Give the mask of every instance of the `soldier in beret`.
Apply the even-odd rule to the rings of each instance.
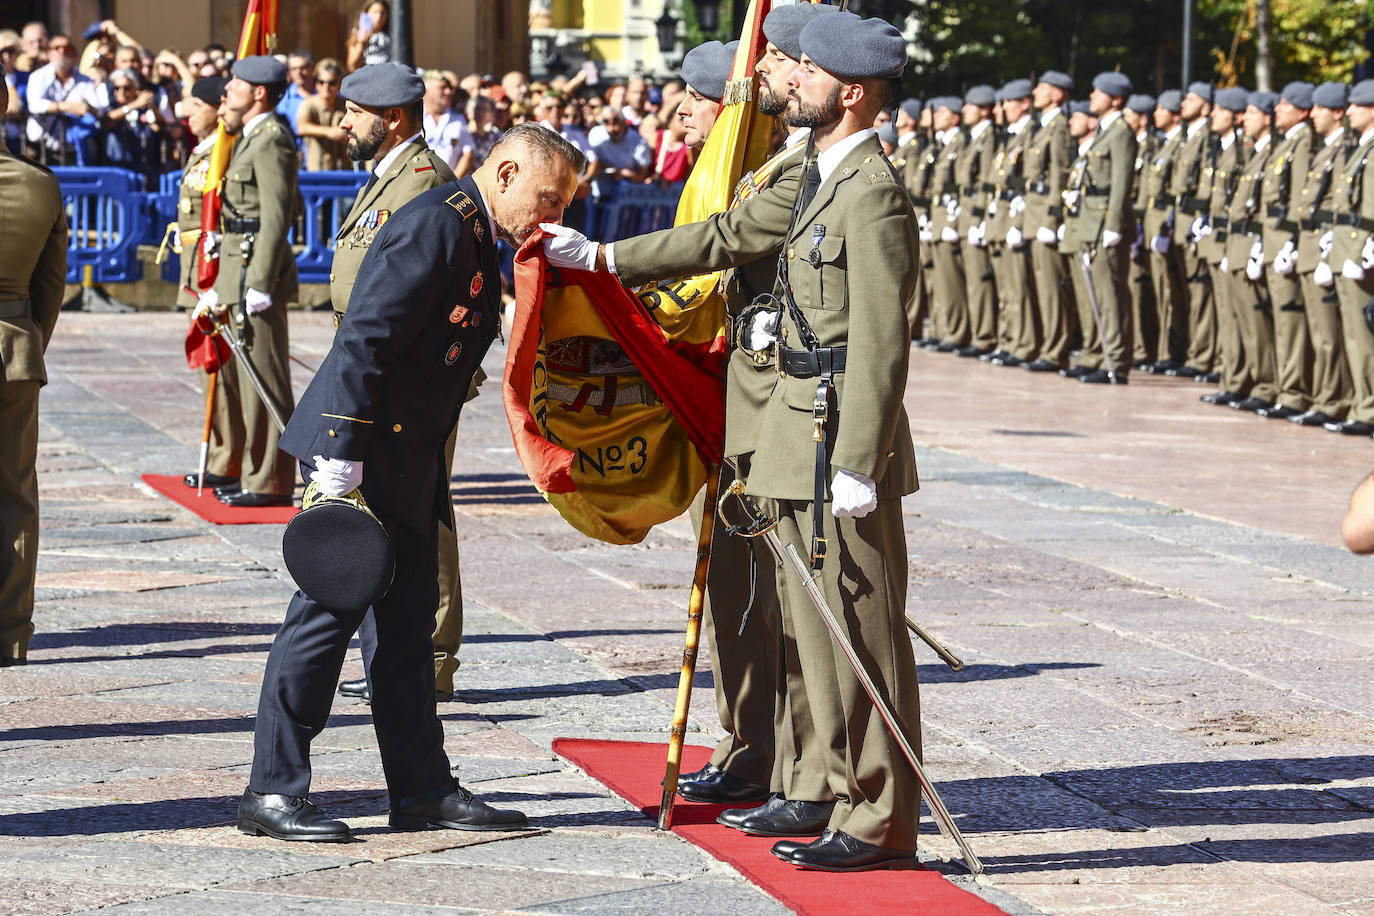
[[[1132,197],[1136,228],[1128,261],[1128,287],[1130,291],[1133,328],[1133,368],[1148,369],[1155,362],[1158,331],[1150,258],[1151,252],[1143,236],[1143,223],[1149,204],[1146,194],[1145,170],[1154,159],[1161,144],[1160,133],[1154,128],[1154,114],[1158,101],[1149,94],[1133,94],[1128,99],[1122,114],[1136,135],[1137,151],[1133,169]]]
[[[695,152],[701,152],[719,114],[738,42],[727,45],[717,41],[708,41],[691,49],[683,58],[681,75],[686,87],[686,96],[679,105],[677,115],[685,129],[684,142]]]
[[[288,86],[286,67],[270,56],[253,56],[235,62],[218,113],[229,134],[237,137],[223,182],[219,273],[213,290],[201,296],[201,307],[226,309],[243,344],[235,360],[241,411],[234,423],[242,429],[241,477],[239,483],[216,487],[216,495],[225,505],[247,507],[291,505],[295,481],[294,463],[278,449],[279,430],[251,382],[242,361],[249,358],[282,419],[289,419],[294,404],[288,362],[289,345],[287,305],[298,297],[297,265],[287,236],[298,207],[296,147],[290,127],[273,110]],[[250,260],[244,264],[243,244],[250,235]]]
[[[939,342],[932,347],[939,352],[955,352],[968,346],[970,332],[965,297],[963,250],[958,225],[960,206],[959,187],[954,178],[955,165],[968,142],[968,134],[962,128],[962,100],[958,97],[944,96],[932,101],[932,124],[936,134],[930,180],[930,215],[929,234],[932,240],[933,277],[931,307],[933,337]]]
[[[1031,110],[1032,85],[1027,78],[1007,82],[997,93],[999,107],[1006,125],[1004,138],[994,157],[988,205],[987,240],[991,258],[997,297],[997,348],[986,357],[991,364],[1012,367],[1026,366],[1039,349],[1027,239],[1023,231],[1026,205],[1024,195],[1025,181],[1021,171],[1023,155],[1035,131]]]
[[[5,217],[0,224],[0,366],[0,667],[25,664],[32,633],[39,524],[36,466],[38,435],[39,389],[47,382],[43,356],[57,322],[65,289],[68,231],[60,188],[52,172],[12,155],[0,140],[0,187],[5,188]],[[8,102],[4,68],[0,66],[0,130]]]
[[[1350,90],[1346,111],[1352,138],[1355,143],[1337,177],[1331,248],[1328,261],[1335,276],[1335,289],[1338,296],[1344,346],[1351,373],[1353,394],[1344,432],[1352,424],[1361,423],[1374,429],[1374,335],[1367,323],[1367,304],[1374,295],[1374,170],[1368,164],[1374,153],[1374,80],[1364,80]]]
[[[1159,148],[1143,166],[1141,179],[1145,211],[1141,225],[1142,237],[1147,251],[1156,310],[1153,325],[1156,329],[1155,362],[1142,368],[1147,372],[1167,373],[1176,372],[1183,367],[1187,346],[1188,303],[1182,247],[1174,243],[1174,226],[1179,218],[1170,188],[1179,163],[1179,156],[1187,139],[1181,117],[1183,93],[1171,89],[1160,93],[1153,114],[1154,125],[1159,137]]]
[[[1064,222],[1063,193],[1072,156],[1066,106],[1074,82],[1068,75],[1057,71],[1046,71],[1037,79],[1032,98],[1036,113],[1036,128],[1026,146],[1021,165],[1025,188],[1023,194],[1026,210],[1022,231],[1029,245],[1040,344],[1026,367],[1033,372],[1054,372],[1068,368],[1070,342],[1076,319],[1076,311],[1070,290],[1065,283],[1068,266],[1059,248],[1059,232]]]
[[[962,121],[968,141],[955,162],[953,179],[959,190],[959,213],[957,227],[963,250],[964,308],[969,328],[969,343],[957,351],[958,355],[973,357],[989,354],[995,349],[997,337],[997,293],[988,246],[987,229],[989,197],[984,188],[992,179],[993,163],[1000,144],[992,116],[997,96],[991,86],[979,85],[966,91],[962,108]]]
[[[1240,119],[1247,105],[1248,91],[1237,87],[1216,90],[1211,116],[1211,130],[1216,143],[1213,160],[1203,171],[1202,193],[1208,201],[1207,212],[1194,220],[1193,234],[1197,239],[1198,254],[1206,260],[1212,281],[1212,291],[1217,317],[1217,341],[1220,390],[1200,396],[1205,403],[1228,404],[1240,397],[1236,392],[1246,386],[1245,375],[1247,361],[1238,302],[1233,293],[1229,272],[1226,268],[1227,210],[1239,177],[1243,147]]]
[[[1216,357],[1216,318],[1210,278],[1204,259],[1199,255],[1191,227],[1207,210],[1209,202],[1202,199],[1200,191],[1204,170],[1209,166],[1214,155],[1214,144],[1209,125],[1214,87],[1206,82],[1191,83],[1180,101],[1181,141],[1166,192],[1173,202],[1172,249],[1176,250],[1180,269],[1180,285],[1185,297],[1183,336],[1186,342],[1183,365],[1165,373],[1188,378],[1202,378],[1213,382]]]
[[[476,799],[453,778],[435,705],[431,636],[437,599],[436,526],[448,523],[450,501],[443,450],[481,360],[498,332],[500,307],[496,234],[518,247],[542,221],[558,220],[574,194],[584,156],[555,133],[533,122],[510,128],[475,174],[424,192],[382,225],[361,265],[348,309],[329,351],[281,440],[283,450],[298,459],[314,493],[364,499],[388,534],[395,552],[395,574],[386,592],[371,605],[379,639],[370,667],[373,720],[390,797],[389,823],[394,829],[415,830],[438,826],[470,830],[504,830],[527,826],[522,813],[495,809]],[[348,644],[367,610],[326,607],[297,590],[269,654],[257,713],[252,773],[238,812],[238,829],[283,840],[346,841],[348,826],[327,816],[309,801],[310,742],[324,727]],[[357,558],[343,554],[337,563],[356,563]]]

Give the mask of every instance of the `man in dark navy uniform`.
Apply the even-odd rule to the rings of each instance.
[[[334,344],[281,438],[281,448],[301,461],[304,477],[323,494],[339,496],[359,491],[391,538],[396,558],[392,585],[373,605],[378,640],[370,671],[374,723],[391,801],[390,825],[395,828],[517,829],[527,825],[523,814],[491,808],[465,791],[452,776],[436,711],[431,640],[437,603],[437,525],[448,520],[444,445],[477,370],[499,327],[500,285],[496,235],[518,246],[543,222],[559,219],[574,194],[584,157],[558,135],[532,123],[511,128],[474,175],[433,188],[397,211],[380,229],[364,261]],[[310,781],[309,744],[324,727],[349,641],[366,611],[326,607],[297,590],[269,654],[258,711],[252,774],[239,808],[238,829],[286,840],[341,841],[349,838],[348,826],[325,815],[306,799]]]

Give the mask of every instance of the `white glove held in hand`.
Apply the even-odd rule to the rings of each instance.
[[[255,315],[271,307],[273,302],[269,294],[249,287],[245,292],[245,309],[249,315]]]
[[[1328,230],[1320,236],[1318,242],[1321,256],[1324,260],[1329,257],[1332,248],[1333,240],[1333,230]]]
[[[1224,256],[1219,263],[1219,268],[1222,273],[1226,273],[1229,272],[1229,264],[1228,259]]]
[[[1284,276],[1291,274],[1296,266],[1296,252],[1294,244],[1290,241],[1285,243],[1275,256],[1273,266],[1277,274]]]
[[[750,350],[757,351],[764,350],[776,342],[777,338],[770,327],[775,316],[772,312],[760,312],[754,316],[749,331],[748,345]]]
[[[960,237],[956,229],[948,225],[942,227],[940,238],[941,242],[958,242]]]
[[[1117,246],[1122,240],[1122,234],[1110,230],[1103,229],[1102,241],[1105,247],[1110,248]]]
[[[1263,271],[1263,248],[1261,240],[1256,240],[1253,245],[1245,269],[1247,278],[1253,281],[1258,281],[1262,275]]]
[[[317,469],[311,474],[311,480],[322,493],[333,496],[343,496],[360,486],[362,479],[363,465],[361,461],[351,461],[343,459],[332,459],[317,455],[313,459]]]
[[[1151,239],[1150,246],[1151,250],[1164,255],[1169,249],[1172,240],[1167,236],[1161,234],[1156,236]],[[1104,232],[1104,242],[1105,240],[1105,230]]]
[[[1037,240],[1045,245],[1054,246],[1060,241],[1056,230],[1046,226],[1042,226],[1037,229],[1036,236]]]
[[[202,251],[207,258],[212,258],[216,256],[219,250],[222,237],[220,233],[212,230],[205,232],[202,236]]]
[[[1362,268],[1367,269],[1374,268],[1374,236],[1371,236],[1366,242],[1362,250]]]
[[[1189,230],[1190,238],[1195,242],[1201,241],[1212,233],[1212,229],[1208,223],[1206,216],[1198,216],[1191,225]]]
[[[1364,279],[1366,272],[1362,266],[1351,260],[1347,259],[1343,264],[1341,272],[1342,276],[1351,280],[1360,281]]]
[[[970,228],[968,232],[968,239],[970,243],[978,247],[985,247],[986,243],[986,222],[982,222],[977,225]]]
[[[1013,226],[1008,229],[1006,239],[1006,243],[1010,248],[1017,249],[1023,245],[1024,239],[1022,232],[1019,228]]]
[[[199,317],[211,314],[218,309],[219,299],[216,289],[212,288],[200,294],[198,298],[193,317]]]
[[[934,236],[932,231],[928,228],[921,228],[918,232],[919,241],[923,243],[930,243],[934,241]]]
[[[1314,282],[1319,286],[1324,288],[1328,288],[1334,284],[1334,274],[1328,262],[1324,261],[1320,261],[1314,270],[1313,275]]]
[[[1014,218],[1025,212],[1026,206],[1023,197],[1017,195],[1010,200],[1009,205],[1009,214]]]
[[[1057,242],[1061,243],[1064,241],[1066,232],[1066,224],[1060,224],[1055,232]]]
[[[832,482],[832,514],[838,518],[850,517],[863,518],[877,507],[877,496],[875,482],[868,477],[838,468]]]
[[[540,223],[540,228],[548,235],[543,241],[546,258],[549,263],[559,268],[574,269],[589,271],[595,270],[599,245],[576,230],[557,224]]]

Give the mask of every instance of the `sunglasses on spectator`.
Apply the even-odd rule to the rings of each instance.
[[[328,79],[316,79],[316,85],[319,86],[330,87],[339,85],[339,81]]]

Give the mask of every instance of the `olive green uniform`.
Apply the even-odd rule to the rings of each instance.
[[[1364,320],[1363,308],[1374,293],[1374,269],[1367,268],[1363,279],[1358,281],[1341,275],[1346,259],[1361,265],[1364,246],[1374,232],[1374,168],[1369,168],[1369,159],[1374,156],[1374,131],[1367,131],[1357,148],[1347,157],[1336,182],[1335,218],[1329,262],[1335,274],[1335,285],[1339,300],[1343,342],[1352,379],[1353,394],[1347,420],[1374,424],[1374,337]]]
[[[1022,229],[1029,247],[1040,341],[1038,351],[1031,358],[1040,357],[1062,368],[1067,368],[1071,338],[1076,317],[1067,271],[1068,265],[1057,244],[1047,244],[1039,239],[1041,228],[1057,233],[1063,222],[1063,192],[1071,159],[1067,114],[1061,108],[1030,137],[1021,159],[1021,167],[1024,184],[1023,196],[1026,206]]]
[[[1226,251],[1229,292],[1238,321],[1244,358],[1243,368],[1231,382],[1233,393],[1273,403],[1277,396],[1273,313],[1264,279],[1251,280],[1246,271],[1253,247],[1262,237],[1262,222],[1260,218],[1260,185],[1272,159],[1275,148],[1274,138],[1270,137],[1261,148],[1258,143],[1242,167],[1229,200]]]
[[[1334,288],[1323,288],[1316,283],[1313,272],[1321,260],[1320,237],[1331,226],[1325,226],[1316,218],[1321,211],[1332,212],[1336,196],[1336,176],[1340,173],[1347,152],[1345,141],[1349,131],[1343,131],[1330,142],[1319,139],[1300,190],[1293,218],[1299,225],[1297,274],[1301,288],[1309,347],[1311,408],[1337,420],[1346,419],[1352,395],[1352,381],[1344,351],[1338,295]]]
[[[11,155],[0,140],[0,666],[24,661],[34,628],[32,622],[39,533],[38,494],[36,479],[39,388],[47,382],[43,356],[57,322],[65,286],[68,232],[60,189],[51,172]]]
[[[213,376],[202,367],[197,370],[203,394],[207,399],[212,382],[217,385],[211,420],[210,437],[206,469],[209,474],[235,478],[240,477],[244,435],[243,412],[239,391],[238,374],[231,357]],[[193,311],[199,299],[185,288],[197,288],[203,198],[214,145],[213,141],[192,151],[185,166],[179,193],[177,229],[182,287],[178,291],[176,305]]]
[[[749,206],[695,224],[648,236],[657,273],[679,274],[746,263],[786,245],[797,303],[823,346],[849,346],[847,371],[836,376],[827,436],[826,484],[839,467],[876,481],[879,508],[861,519],[833,519],[829,503],[813,506],[814,477],[812,403],[818,389],[815,379],[778,377],[760,420],[748,489],[774,508],[780,538],[807,555],[812,511],[823,512],[830,551],[818,581],[848,637],[918,747],[919,700],[914,659],[903,623],[907,565],[899,497],[917,488],[913,448],[902,402],[908,358],[906,302],[915,294],[917,223],[909,199],[871,135],[848,153],[805,208],[790,239],[783,237],[787,225],[756,226],[748,217]],[[785,637],[796,650],[785,655],[785,665],[797,667],[815,730],[814,745],[824,755],[823,794],[787,796],[796,800],[836,800],[829,825],[862,841],[895,849],[914,849],[920,794],[916,780],[790,568],[778,577]],[[627,273],[619,242],[615,256],[624,280],[632,280],[646,265]],[[782,346],[796,345],[797,329],[784,319]]]
[[[959,154],[954,166],[954,181],[959,190],[959,213],[957,228],[963,244],[964,303],[969,323],[969,344],[982,351],[992,351],[997,343],[997,292],[986,234],[982,245],[969,242],[970,230],[987,224],[990,196],[985,187],[992,179],[993,163],[999,145],[997,127],[989,119],[975,138],[973,129],[968,130],[968,142]]]
[[[1284,276],[1273,268],[1274,258],[1287,242],[1298,242],[1297,203],[1313,152],[1313,131],[1308,121],[1291,128],[1287,137],[1277,137],[1269,168],[1264,173],[1260,189],[1263,229],[1262,235],[1268,293],[1272,304],[1275,335],[1278,404],[1300,412],[1311,407],[1307,325],[1302,294],[1296,271]]]
[[[295,462],[276,446],[280,433],[249,378],[242,358],[249,358],[284,421],[289,421],[294,405],[288,362],[289,348],[287,305],[298,297],[297,268],[288,237],[298,203],[296,150],[293,137],[279,116],[270,113],[250,127],[246,126],[234,146],[222,186],[222,236],[219,270],[215,285],[221,307],[227,307],[237,330],[243,318],[238,303],[250,288],[270,295],[272,306],[247,318],[246,340],[235,361],[242,414],[241,486],[244,492],[267,495],[291,495],[296,477]],[[244,271],[241,247],[247,227],[254,227],[251,259]]]
[[[1181,247],[1173,242],[1173,221],[1177,220],[1173,197],[1169,192],[1172,174],[1178,166],[1178,157],[1186,138],[1184,129],[1180,126],[1161,143],[1160,147],[1145,164],[1142,171],[1143,196],[1146,206],[1142,229],[1143,243],[1148,251],[1153,295],[1156,308],[1154,325],[1157,330],[1155,352],[1159,361],[1171,361],[1182,364],[1186,356],[1188,306],[1186,286],[1184,282],[1185,268]],[[1157,251],[1156,239],[1167,239],[1169,243],[1165,251]]]
[[[993,189],[988,193],[987,244],[991,259],[997,296],[997,347],[1025,362],[1034,359],[1039,349],[1038,332],[1033,298],[1034,288],[1031,281],[1028,241],[1024,236],[1025,210],[1013,211],[1013,201],[1025,202],[1021,194],[1025,182],[1021,174],[1021,159],[1035,131],[1035,115],[1028,115],[1022,127],[1015,133],[1009,132],[993,160],[990,183]],[[1014,247],[1007,243],[1008,232],[1014,228],[1023,234],[1021,243]]]
[[[1128,260],[1128,287],[1131,298],[1134,361],[1146,366],[1163,357],[1157,354],[1156,347],[1159,333],[1150,257],[1149,239],[1144,237],[1144,221],[1148,208],[1145,175],[1146,166],[1153,161],[1161,143],[1160,135],[1150,127],[1137,136],[1137,153],[1133,166],[1132,202],[1135,219],[1135,231]]]
[[[931,310],[934,335],[944,344],[961,347],[968,344],[970,331],[966,306],[962,238],[958,232],[957,210],[959,202],[959,189],[954,180],[954,164],[967,141],[967,136],[962,130],[952,130],[934,144],[937,150],[930,181],[931,232],[934,240],[932,258],[934,275]]]
[[[1243,145],[1239,131],[1229,134],[1229,146],[1223,143],[1224,137],[1218,137],[1215,155],[1203,170],[1199,196],[1206,201],[1205,211],[1211,232],[1197,243],[1198,254],[1206,261],[1211,279],[1217,326],[1217,364],[1221,390],[1237,393],[1245,383],[1244,368],[1246,360],[1237,301],[1233,295],[1230,274],[1220,268],[1227,251],[1227,209],[1234,192],[1240,169],[1240,161]]]
[[[1171,249],[1177,250],[1180,270],[1180,284],[1186,298],[1185,364],[1203,373],[1211,373],[1216,362],[1216,315],[1210,274],[1189,234],[1193,221],[1210,206],[1201,196],[1203,172],[1213,159],[1213,140],[1208,117],[1204,116],[1185,128],[1167,191],[1174,204],[1174,219]]]
[[[1131,335],[1130,300],[1126,284],[1129,241],[1134,230],[1130,197],[1131,173],[1136,153],[1135,136],[1118,113],[1106,127],[1101,127],[1071,174],[1070,189],[1078,189],[1077,214],[1072,234],[1066,232],[1065,242],[1072,256],[1081,260],[1083,252],[1089,253],[1091,278],[1100,314],[1100,333],[1092,309],[1083,269],[1077,264],[1073,274],[1084,341],[1078,365],[1093,369],[1110,367],[1120,377],[1126,377],[1131,367]],[[1110,248],[1103,243],[1106,230],[1121,235],[1121,241]]]
[[[921,132],[917,131],[911,139],[896,150],[892,159],[893,166],[907,190],[918,213],[918,223],[924,215],[928,221],[929,211],[928,193],[925,187],[930,175],[930,165],[925,154],[927,145]],[[929,314],[933,263],[927,257],[920,259],[917,294],[910,304],[908,315],[911,339],[923,338],[925,324]],[[918,199],[924,201],[924,206],[917,204]]]

